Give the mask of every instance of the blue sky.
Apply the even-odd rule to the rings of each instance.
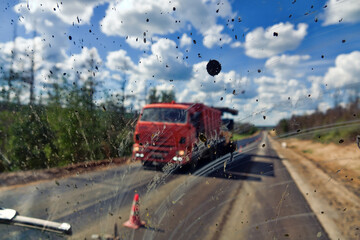
[[[55,80],[47,77],[49,70],[56,66],[72,78],[77,70],[83,73],[82,78],[86,78],[86,62],[91,57],[95,59],[99,67],[95,76],[102,86],[97,95],[97,103],[101,104],[103,93],[121,93],[121,83],[126,80],[126,92],[130,97],[126,99],[126,106],[140,109],[143,105],[147,90],[155,85],[159,91],[173,89],[179,101],[199,101],[209,105],[233,107],[241,111],[236,120],[244,120],[261,125],[274,125],[279,119],[296,114],[310,113],[317,109],[324,111],[333,105],[335,92],[341,95],[341,104],[346,105],[347,97],[355,93],[353,85],[359,84],[360,40],[360,5],[357,0],[289,1],[221,1],[209,0],[157,1],[69,0],[24,1],[0,1],[1,16],[0,61],[5,70],[9,63],[9,55],[13,46],[14,20],[17,24],[17,65],[26,68],[24,57],[35,45],[37,70],[36,81],[39,94],[43,85]],[[205,64],[211,59],[217,59],[222,65],[222,72],[215,77],[208,76]],[[26,102],[26,93],[22,98]]]

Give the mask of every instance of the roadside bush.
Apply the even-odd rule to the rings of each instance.
[[[328,109],[325,113],[318,111],[308,115],[298,116],[294,115],[289,119],[284,119],[280,120],[276,127],[276,132],[278,136],[289,133],[295,137],[302,139],[312,139],[324,143],[328,143],[332,142],[337,143],[341,140],[348,142],[353,142],[356,140],[356,136],[360,134],[359,123],[355,122],[359,120],[360,114],[360,98],[356,98],[349,102],[346,107],[338,106]],[[303,131],[307,129],[312,129],[303,134]],[[300,135],[295,134],[300,132]],[[339,128],[338,126],[342,124]]]
[[[53,107],[48,109],[48,117],[50,121],[51,127],[56,136],[54,143],[59,151],[60,155],[60,160],[59,165],[65,165],[71,163],[93,160],[103,159],[104,156],[101,150],[101,127],[95,112],[90,112],[79,109],[80,110],[72,109],[65,109]]]
[[[132,132],[134,127],[132,114],[120,109],[111,109],[111,111],[105,111],[97,107],[89,110],[78,106],[73,108],[61,107],[57,104],[52,104],[49,106],[32,106],[34,107],[20,105],[12,111],[5,110],[0,113],[0,171],[11,170],[26,170],[68,165],[69,164],[92,160],[100,160],[107,158],[126,156],[130,155],[133,142]]]
[[[108,157],[116,157],[127,156],[131,155],[131,150],[133,142],[133,132],[134,128],[132,125],[133,119],[131,115],[124,114],[122,111],[114,111],[110,112],[104,112],[101,116],[101,122],[103,125],[103,148],[104,154]]]
[[[342,140],[346,143],[347,142],[355,142],[356,140],[356,136],[360,134],[360,131],[358,126],[345,126],[339,129],[315,132],[313,135],[313,140],[323,143],[328,143],[332,142],[339,143],[340,140]]]
[[[10,165],[7,159],[8,153],[8,148],[7,144],[9,143],[10,135],[11,137],[10,131],[10,127],[13,123],[13,119],[16,119],[17,115],[16,112],[12,112],[8,110],[3,110],[1,111],[0,112],[0,172],[4,171],[10,167],[9,165]]]
[[[8,147],[9,151],[8,152],[13,164],[12,168],[17,169],[26,170],[31,169],[46,168],[58,165],[58,160],[57,149],[53,142],[55,137],[53,132],[50,127],[43,108],[35,108],[29,107],[18,114],[18,117],[11,126],[10,131],[11,136],[10,137]]]

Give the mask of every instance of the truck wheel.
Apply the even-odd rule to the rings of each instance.
[[[214,161],[215,160],[219,157],[219,150],[218,152],[219,147],[217,146],[212,146],[209,152],[210,153],[210,157],[209,155],[210,162]]]
[[[143,168],[145,168],[145,169],[149,167],[150,165],[151,167],[151,162],[147,161],[142,161]]]
[[[190,172],[192,173],[196,171],[198,164],[199,159],[197,158],[193,158],[190,163]]]
[[[236,144],[235,142],[232,142],[228,143],[225,147],[226,151],[225,154],[230,153],[232,153],[236,151]]]
[[[237,147],[236,142],[232,142],[228,144],[230,144],[230,151],[231,153],[236,151]]]

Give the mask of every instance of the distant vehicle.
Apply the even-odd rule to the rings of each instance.
[[[141,113],[135,129],[132,159],[137,160],[141,160],[144,166],[155,165],[164,165],[167,163],[175,163],[181,165],[189,164],[194,169],[201,158],[210,161],[223,154],[234,151],[236,146],[230,141],[231,135],[227,129],[222,128],[222,122],[221,117],[223,112],[228,112],[236,116],[238,111],[226,108],[213,108],[200,103],[176,103],[173,101],[170,103],[161,103],[149,104],[144,107]]]

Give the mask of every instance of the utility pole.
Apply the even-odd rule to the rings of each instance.
[[[30,76],[29,80],[30,90],[30,99],[29,104],[32,105],[34,104],[35,97],[34,96],[35,75],[35,63],[34,59],[35,55],[35,38],[36,34],[34,30],[33,37],[33,47],[31,57],[31,61]]]
[[[125,90],[126,82],[126,78],[125,75],[123,80],[121,90],[122,88],[122,111],[126,112],[125,111]]]
[[[15,73],[13,67],[14,69],[14,64],[16,53],[16,46],[17,28],[17,24],[18,23],[14,22],[13,41],[13,48],[11,52],[11,58],[9,74],[8,79],[7,77],[8,83],[8,89],[6,97],[6,101],[9,102],[10,102],[12,87],[13,89],[13,82],[15,78]]]
[[[124,61],[123,70],[122,68],[123,72],[123,80],[121,90],[122,88],[122,111],[126,112],[125,111],[125,90],[127,79],[126,79],[127,77],[125,71],[126,69],[127,71],[128,66],[126,61]]]

